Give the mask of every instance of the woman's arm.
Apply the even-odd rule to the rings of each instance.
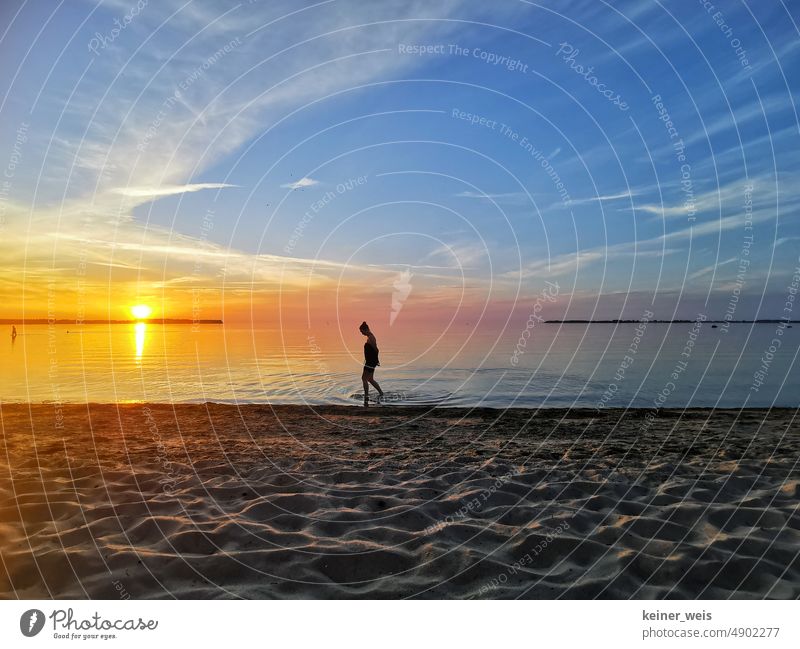
[[[377,344],[377,342],[375,336],[371,333],[369,333],[368,337],[368,341],[376,350],[378,349]]]

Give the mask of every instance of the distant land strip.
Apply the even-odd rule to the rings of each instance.
[[[545,320],[545,324],[569,324],[573,323],[596,324],[620,324],[624,323],[633,324],[639,324],[641,320],[625,319],[601,320]],[[755,320],[703,320],[702,323],[717,324],[729,323],[730,324],[775,324],[783,322],[786,323],[800,323],[800,320],[772,319],[759,319]],[[645,321],[649,324],[654,323],[674,324],[679,323],[695,323],[695,320],[687,319],[677,319],[673,320],[651,320]]]
[[[73,319],[57,319],[39,318],[11,319],[5,318],[0,320],[0,324],[12,325],[19,324],[66,324],[78,326],[85,324],[136,324],[141,322],[151,324],[223,324],[222,319],[204,319],[200,320],[165,318],[151,318],[139,320],[102,320],[98,319],[77,321]]]

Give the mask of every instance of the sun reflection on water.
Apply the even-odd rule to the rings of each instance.
[[[143,353],[145,340],[146,330],[147,325],[143,322],[139,322],[134,325],[135,343],[136,360],[140,361]]]

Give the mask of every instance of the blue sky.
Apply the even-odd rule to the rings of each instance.
[[[10,184],[3,197],[6,294],[20,278],[30,285],[75,269],[76,260],[89,260],[92,281],[139,293],[198,286],[249,299],[291,289],[343,291],[346,296],[390,288],[399,270],[412,270],[416,294],[437,305],[490,305],[499,312],[521,309],[550,282],[558,282],[561,299],[549,307],[551,317],[637,317],[655,303],[658,317],[721,316],[736,294],[736,318],[778,317],[800,249],[797,91],[800,48],[797,7],[784,2],[341,2],[148,2],[114,2],[4,3],[2,11],[0,161],[16,160]]]

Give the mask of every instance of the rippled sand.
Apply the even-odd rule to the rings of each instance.
[[[337,597],[536,598],[795,598],[800,596],[800,437],[791,411],[664,411],[649,424],[644,411],[593,413],[589,411],[323,407],[313,410],[298,406],[144,405],[111,406],[4,405],[0,410],[4,445],[0,460],[0,597],[166,598],[170,597],[329,598]]]

